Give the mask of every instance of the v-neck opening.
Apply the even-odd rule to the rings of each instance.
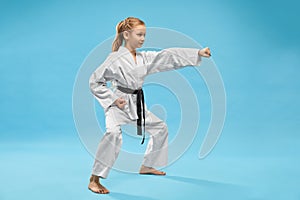
[[[119,48],[120,52],[126,52],[130,54],[131,60],[132,60],[134,65],[138,65],[137,58],[138,53],[136,50],[136,53],[134,54],[136,54],[134,59],[134,55],[128,50],[130,49],[125,48],[127,47],[121,46]]]

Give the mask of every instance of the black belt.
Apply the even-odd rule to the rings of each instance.
[[[145,139],[145,109],[144,98],[144,94],[142,89],[134,90],[129,88],[125,88],[120,86],[117,86],[117,89],[124,93],[131,94],[136,94],[137,96],[136,102],[137,110],[138,119],[137,120],[137,134],[139,135],[143,135],[143,138],[141,144],[143,144]],[[142,117],[143,119],[143,132],[142,129]]]

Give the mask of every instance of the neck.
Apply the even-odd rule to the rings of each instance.
[[[133,57],[135,64],[136,62],[136,49],[129,46],[130,45],[125,45],[125,49],[126,48],[129,50]]]
[[[136,53],[136,49],[131,47],[132,46],[126,45],[125,46],[134,56]]]

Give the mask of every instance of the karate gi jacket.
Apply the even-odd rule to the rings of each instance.
[[[114,101],[120,97],[126,100],[127,103],[124,108],[124,112],[126,112],[131,120],[135,120],[138,118],[136,108],[136,94],[127,94],[122,92],[117,89],[113,90],[107,86],[107,82],[111,81],[114,86],[119,86],[136,90],[142,88],[146,76],[153,73],[176,69],[188,66],[196,66],[200,65],[201,58],[198,54],[199,49],[185,48],[170,48],[159,51],[144,51],[136,52],[136,62],[133,56],[127,48],[121,46],[118,51],[110,53],[105,61],[94,71],[89,80],[90,88],[93,94],[105,111],[111,106],[114,105]]]

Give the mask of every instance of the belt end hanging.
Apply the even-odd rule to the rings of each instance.
[[[142,132],[143,138],[142,139],[141,146],[144,142],[145,138],[145,115],[142,117],[144,118],[143,129],[143,134]],[[144,111],[144,108],[143,109]]]
[[[143,145],[145,139],[145,135],[144,134],[142,140],[141,145]]]

